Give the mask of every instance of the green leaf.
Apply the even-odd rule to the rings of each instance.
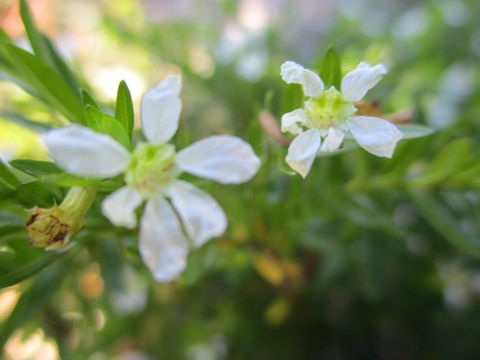
[[[11,314],[2,324],[0,331],[0,347],[1,349],[12,333],[35,315],[55,293],[57,288],[61,285],[62,279],[68,272],[72,265],[71,259],[66,258],[40,274],[29,288],[23,292],[20,298]],[[13,283],[8,279],[15,279],[14,284],[27,278],[37,273],[54,261],[59,259],[62,254],[56,253],[51,253],[30,264],[30,268],[25,268],[17,269],[14,274],[4,274],[0,275],[0,286],[4,284]]]
[[[321,63],[320,68],[319,74],[324,83],[326,89],[333,86],[338,90],[340,90],[341,82],[341,66],[340,59],[334,47],[329,47],[326,52]]]
[[[49,252],[43,256],[23,266],[17,267],[11,271],[0,275],[0,288],[7,287],[18,283],[36,274],[44,268],[49,265],[53,262],[61,257],[62,253],[54,252]]]
[[[83,186],[95,184],[103,180],[99,178],[83,178],[68,174],[51,162],[19,159],[10,161],[10,164],[14,167],[40,180],[41,182],[54,184],[60,186],[66,187],[77,186]]]
[[[480,257],[480,243],[476,237],[466,235],[459,226],[458,218],[447,209],[445,205],[439,202],[431,195],[425,192],[415,191],[411,191],[409,194],[411,198],[421,211],[425,218],[436,231],[453,245],[468,254]]]
[[[476,180],[480,180],[480,156],[478,156],[472,160],[469,165],[464,167],[461,171],[453,175],[453,179],[455,182],[463,184],[471,182]]]
[[[8,203],[15,200],[16,195],[16,191],[9,185],[1,179],[0,180],[0,205],[2,205],[2,206],[6,203]]]
[[[19,184],[16,189],[19,202],[29,209],[35,206],[44,207],[48,207],[53,206],[54,202],[60,200],[60,194],[54,194],[51,189],[39,181],[34,181],[22,184]]]
[[[131,95],[126,83],[122,80],[119,85],[117,95],[115,114],[116,119],[122,124],[127,132],[129,139],[131,139],[133,130],[134,122],[134,112],[132,100]]]
[[[13,236],[20,235],[18,236],[24,235],[22,236],[26,235],[26,226],[23,224],[6,224],[4,225],[0,225],[0,243],[1,243],[8,240],[9,239]]]
[[[34,131],[37,132],[42,132],[51,128],[51,126],[47,124],[34,121],[30,120],[19,114],[10,112],[8,111],[0,110],[0,118],[2,118]]]
[[[125,129],[119,121],[111,116],[91,106],[87,105],[86,112],[87,123],[90,128],[97,132],[109,135],[110,136],[128,149],[131,149],[131,143],[129,138]]]
[[[20,182],[16,177],[2,161],[0,161],[0,179],[4,182],[6,186],[12,188],[10,189],[15,189],[15,188]]]
[[[83,107],[79,98],[61,78],[46,64],[30,53],[13,45],[6,43],[1,43],[2,50],[4,50],[10,62],[14,66],[15,70],[12,75],[18,77],[21,81],[26,83],[37,91],[48,104],[62,113],[68,120],[80,123],[85,125]]]
[[[60,55],[53,42],[46,36],[42,34],[45,43],[48,50],[53,61],[53,65],[57,72],[69,86],[77,97],[81,97],[80,88],[77,79],[72,71]]]
[[[85,110],[86,110],[88,106],[90,106],[99,110],[100,110],[100,108],[88,92],[84,90],[82,90],[81,93],[84,106]]]
[[[23,159],[11,160],[10,164],[14,167],[36,178],[40,178],[45,175],[59,174],[64,172],[59,168],[52,162],[32,160]]]
[[[20,0],[20,14],[29,40],[33,50],[37,57],[42,60],[45,64],[53,65],[53,60],[47,47],[42,35],[35,25],[27,0]]]
[[[421,187],[427,186],[438,183],[455,174],[461,170],[468,159],[472,152],[472,146],[469,140],[463,139],[459,139],[452,142],[442,149],[439,154],[435,157],[420,176],[410,181],[410,185]]]
[[[27,0],[20,0],[20,13],[30,42],[36,56],[46,64],[47,64],[59,74],[70,87],[74,93],[78,96],[80,95],[77,80],[72,72],[63,60],[51,40],[41,32],[38,29],[35,24]]]
[[[0,27],[0,41],[11,41],[11,39],[9,35]]]
[[[304,97],[302,86],[298,84],[288,84],[284,97],[283,104],[282,113],[286,113],[302,107],[303,107],[303,103]]]
[[[403,139],[410,139],[424,137],[429,135],[435,132],[435,130],[431,128],[425,126],[413,124],[411,125],[397,125],[397,128],[401,131],[403,135]]]

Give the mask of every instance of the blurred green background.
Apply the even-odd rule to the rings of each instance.
[[[480,359],[480,117],[480,3],[475,0],[385,0],[319,0],[141,0],[30,0],[37,26],[53,40],[83,85],[112,114],[118,83],[125,79],[132,94],[137,115],[142,94],[172,72],[183,74],[181,126],[174,140],[178,149],[211,134],[230,133],[250,141],[264,164],[255,178],[245,185],[225,186],[192,178],[219,201],[230,222],[226,234],[191,252],[188,268],[175,283],[156,284],[138,256],[136,231],[112,227],[100,213],[99,200],[92,208],[74,249],[32,278],[0,290],[0,345],[5,359],[120,359],[124,360],[167,359],[209,360],[232,359]],[[286,151],[260,123],[261,114],[278,120],[285,111],[287,86],[279,77],[280,64],[289,59],[309,67],[333,44],[341,56],[343,74],[352,69],[362,60],[373,64],[382,62],[391,70],[366,98],[380,106],[383,113],[410,112],[409,121],[435,128],[434,135],[400,142],[392,160],[376,158],[358,148],[317,159],[307,179],[289,175],[283,161]],[[0,157],[5,161],[21,158],[48,160],[37,132],[64,121],[56,111],[18,87],[7,74],[0,72]],[[24,209],[57,204],[66,188],[50,187],[48,191],[32,189],[36,196],[21,198],[18,206],[0,198],[0,273],[45,255],[42,249],[31,248],[22,225],[29,216]],[[15,1],[0,0],[0,25],[20,47],[29,48]],[[6,231],[6,226],[17,226],[15,232]]]

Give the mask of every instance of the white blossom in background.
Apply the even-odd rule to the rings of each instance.
[[[102,204],[103,214],[115,225],[133,228],[137,225],[135,210],[143,201],[147,201],[140,225],[139,251],[144,261],[157,281],[169,281],[178,276],[186,266],[189,247],[187,236],[195,247],[199,247],[211,238],[222,235],[227,225],[226,216],[217,202],[209,195],[190,183],[177,179],[184,172],[226,184],[235,184],[245,182],[254,176],[261,162],[249,144],[237,137],[226,135],[215,135],[196,142],[176,153],[174,145],[167,143],[177,131],[181,106],[180,94],[181,86],[180,76],[169,76],[143,96],[141,107],[142,128],[148,142],[139,144],[132,153],[108,135],[97,133],[88,128],[74,124],[47,132],[43,137],[50,154],[60,167],[73,174],[86,177],[113,177],[125,172],[126,185],[105,198]]]
[[[362,148],[377,156],[391,158],[396,145],[402,134],[395,125],[386,120],[370,116],[355,116],[357,109],[353,103],[360,101],[371,88],[376,85],[387,71],[386,67],[382,64],[371,66],[363,61],[354,70],[346,74],[341,83],[341,92],[333,87],[324,91],[324,84],[321,78],[314,72],[292,61],[287,61],[281,65],[281,75],[283,80],[289,84],[293,83],[302,85],[303,91],[308,98],[304,104],[304,108],[297,109],[283,115],[281,121],[281,130],[296,135],[289,147],[286,161],[292,169],[305,178],[309,171],[318,152],[332,152],[338,150],[345,137],[351,135]]]

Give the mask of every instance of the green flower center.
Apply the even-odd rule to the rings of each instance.
[[[325,91],[317,98],[311,98],[305,102],[305,109],[313,127],[324,129],[328,129],[329,127],[345,121],[355,114],[356,109],[352,102],[343,99],[341,93],[332,86],[329,90]]]
[[[129,165],[126,172],[126,181],[128,185],[139,191],[144,195],[148,196],[156,192],[169,183],[174,180],[180,175],[181,171],[174,163],[176,153],[174,145],[166,144],[162,144],[156,145],[148,143],[144,143],[137,146],[133,154]]]

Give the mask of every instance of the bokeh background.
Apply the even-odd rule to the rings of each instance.
[[[235,133],[252,143],[264,166],[248,185],[222,186],[206,181],[193,180],[217,199],[230,220],[227,233],[191,253],[187,270],[175,283],[156,284],[138,256],[136,232],[112,227],[101,215],[97,202],[91,210],[72,256],[54,263],[33,278],[0,291],[0,342],[5,360],[52,359],[126,360],[163,359],[213,360],[228,359],[477,359],[480,355],[480,265],[475,254],[480,246],[480,22],[480,3],[475,0],[320,0],[115,0],[29,0],[38,27],[52,38],[74,71],[106,111],[112,111],[119,81],[125,80],[131,90],[137,116],[142,94],[172,72],[183,74],[181,123],[175,141],[178,149],[209,134]],[[366,97],[380,106],[383,113],[408,112],[408,121],[432,127],[436,133],[425,138],[401,141],[392,160],[374,158],[359,148],[317,159],[307,179],[289,175],[283,162],[286,150],[258,118],[280,119],[285,107],[286,86],[279,77],[280,63],[290,59],[309,66],[332,45],[341,56],[343,73],[352,69],[362,60],[374,64],[382,61],[391,71]],[[22,90],[6,75],[0,72],[0,156],[3,161],[20,158],[49,159],[36,131],[44,125],[61,123],[56,112]],[[16,1],[0,0],[0,25],[20,46],[29,49]],[[30,248],[24,231],[0,240],[0,256],[4,267],[19,254],[35,257],[44,250]],[[0,210],[0,224],[24,222],[27,216],[3,206]],[[58,199],[42,198],[47,206],[60,199],[63,189],[57,189]]]

